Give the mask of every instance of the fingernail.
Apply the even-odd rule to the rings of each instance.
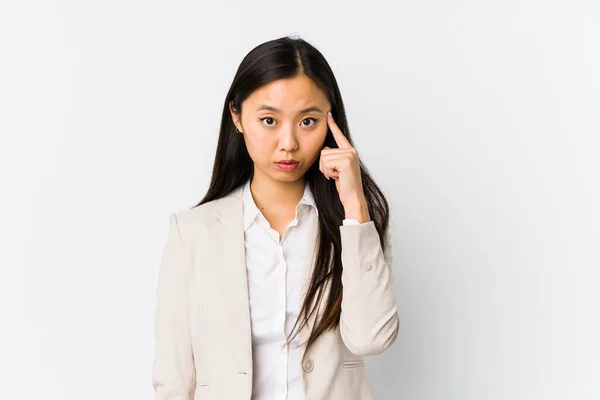
[[[328,117],[332,117],[332,115],[331,111],[328,111]]]

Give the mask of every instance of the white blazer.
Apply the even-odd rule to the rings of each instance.
[[[242,188],[238,188],[225,197],[170,215],[170,230],[159,269],[155,323],[155,351],[152,372],[155,400],[251,399],[253,370],[250,315],[244,241]],[[399,322],[393,286],[391,240],[384,254],[373,221],[359,225],[341,226],[343,300],[339,327],[325,333],[309,348],[303,350],[302,365],[306,400],[364,400],[375,398],[363,360],[363,356],[380,354],[396,340]],[[315,213],[309,213],[308,224],[316,239],[319,224]],[[310,261],[303,278],[303,288],[307,287],[313,267],[312,257],[306,257]],[[299,332],[301,343],[307,339],[315,319],[314,315],[306,328]],[[309,247],[314,256],[316,240]]]

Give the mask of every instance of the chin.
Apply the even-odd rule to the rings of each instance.
[[[273,180],[281,182],[290,183],[296,182],[304,176],[305,171],[296,171],[288,172],[277,170],[271,177]]]

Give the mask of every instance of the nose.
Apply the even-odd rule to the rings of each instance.
[[[293,127],[288,127],[280,129],[279,148],[280,150],[286,152],[291,152],[297,150],[298,146],[298,142],[297,140],[295,131]]]

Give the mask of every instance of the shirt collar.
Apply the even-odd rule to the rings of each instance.
[[[250,190],[250,181],[247,181],[244,187],[243,192],[243,204],[244,212],[243,210],[244,222],[244,232],[248,229],[260,212],[253,199]]]
[[[244,186],[243,190],[244,226],[244,232],[248,229],[259,214],[261,214],[253,199],[250,189],[250,180],[248,180]],[[296,217],[300,216],[302,212],[300,205],[302,204],[313,207],[318,217],[318,209],[312,192],[307,182],[303,195],[296,208]]]

